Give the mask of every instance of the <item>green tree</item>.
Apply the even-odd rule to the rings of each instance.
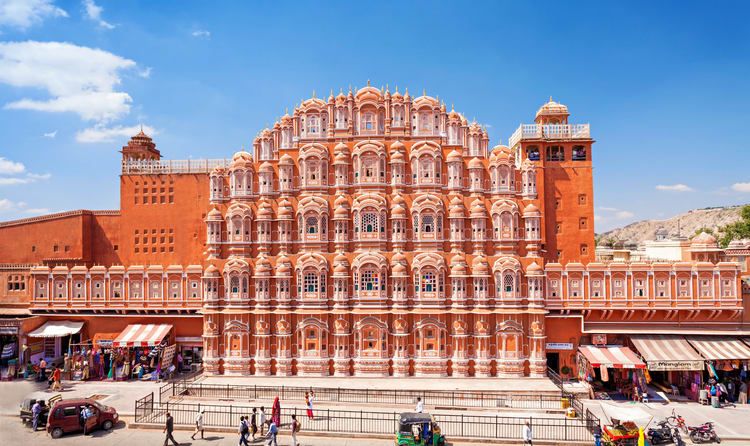
[[[714,233],[713,229],[705,227],[697,228],[693,235],[693,237],[697,236],[703,232],[706,232],[707,234],[714,235]]]
[[[750,205],[744,205],[740,211],[740,220],[738,221],[724,226],[721,230],[723,234],[720,239],[720,243],[723,248],[726,248],[731,241],[746,238],[750,238]]]

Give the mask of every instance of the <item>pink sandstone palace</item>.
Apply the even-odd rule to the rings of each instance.
[[[241,375],[541,377],[549,367],[576,369],[576,350],[601,334],[624,344],[630,334],[732,335],[748,323],[741,278],[750,250],[722,251],[710,234],[696,236],[682,262],[597,262],[595,257],[592,166],[593,142],[588,124],[569,123],[568,107],[551,100],[539,108],[532,124],[521,124],[505,144],[490,148],[487,130],[433,98],[369,86],[325,99],[309,98],[255,138],[252,152],[240,151],[228,159],[164,161],[153,140],[141,131],[123,147],[119,211],[80,210],[0,223],[0,330],[48,357],[62,354],[59,338],[31,338],[26,335],[47,324],[78,323],[80,340],[123,331],[130,324],[171,324],[180,349],[189,349],[209,374]]]

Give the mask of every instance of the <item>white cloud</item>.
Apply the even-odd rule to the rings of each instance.
[[[28,41],[0,43],[0,82],[16,87],[38,88],[45,91],[51,96],[48,100],[23,99],[4,105],[8,109],[25,109],[50,112],[76,112],[82,119],[99,122],[105,122],[117,119],[129,113],[132,100],[129,94],[114,89],[121,83],[121,72],[136,67],[136,62],[105,51],[62,42],[45,42]]]
[[[685,192],[689,192],[694,190],[690,187],[684,184],[680,183],[677,184],[671,185],[659,185],[655,186],[656,190],[664,191]]]
[[[139,76],[146,79],[150,77],[152,69],[151,67],[147,67],[139,71],[138,72],[138,76]]]
[[[53,139],[56,137],[58,131],[56,130],[55,130],[52,132],[43,133],[43,137]]]
[[[750,182],[737,182],[739,183],[734,183],[731,187],[733,191],[744,193],[750,193]]]
[[[602,221],[603,217],[601,215],[597,214],[595,214],[594,217],[594,221],[597,222]]]
[[[209,39],[211,35],[210,31],[206,30],[197,30],[190,33],[193,37]]]
[[[603,211],[614,212],[614,211],[618,211],[618,208],[612,207],[606,207],[600,206],[599,209]]]
[[[141,130],[141,126],[131,126],[127,127],[121,126],[110,127],[100,126],[95,126],[95,127],[82,130],[76,133],[76,141],[80,143],[95,143],[114,142],[124,137],[128,138],[136,134]],[[143,131],[148,134],[153,135],[157,133],[154,128],[147,126],[143,126]]]
[[[40,23],[45,19],[49,17],[68,17],[67,12],[53,4],[54,0],[0,0],[0,26],[7,26],[19,29],[24,30],[33,25]]]
[[[47,173],[43,174],[40,174],[28,173],[26,177],[34,181],[41,180],[46,180],[50,178],[51,178],[51,174]]]
[[[628,219],[634,217],[635,214],[629,211],[623,211],[625,210],[616,212],[615,217],[619,219]]]
[[[83,4],[85,8],[85,13],[87,18],[91,20],[96,22],[101,28],[110,29],[114,29],[116,25],[113,25],[102,19],[101,14],[104,9],[100,6],[96,5],[93,0],[83,0]]]
[[[0,212],[6,212],[17,209],[16,208],[17,204],[8,199],[0,199]]]
[[[25,172],[25,167],[23,163],[12,161],[0,156],[0,175],[15,175],[20,174]]]

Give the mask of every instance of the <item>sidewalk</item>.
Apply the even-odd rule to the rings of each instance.
[[[308,377],[292,376],[288,377],[274,376],[263,377],[255,376],[237,377],[217,376],[203,377],[200,382],[208,384],[219,384],[272,386],[344,388],[380,390],[422,390],[461,391],[496,391],[526,393],[552,393],[559,394],[559,390],[548,378],[464,378],[442,377],[429,378],[413,377],[396,378],[392,377]]]

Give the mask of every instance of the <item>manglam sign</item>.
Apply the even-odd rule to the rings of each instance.
[[[649,361],[647,365],[649,370],[654,371],[672,371],[695,370],[703,370],[703,361],[697,360],[668,361],[664,360],[665,361],[656,360],[658,361]]]

